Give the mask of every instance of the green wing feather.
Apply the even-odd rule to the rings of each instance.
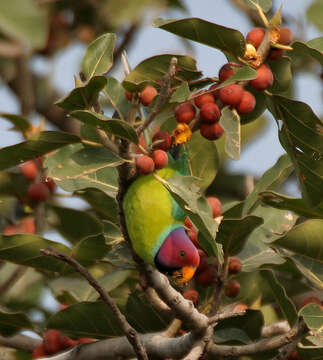
[[[155,178],[153,174],[138,177],[130,186],[125,196],[123,204],[128,232],[135,250],[137,254],[147,262],[154,265],[154,258],[160,247],[170,232],[175,229],[183,226],[183,221],[185,217],[185,213],[173,199],[165,187]],[[177,175],[182,175],[185,170],[185,160],[175,161],[170,158],[170,166],[157,172],[160,177],[167,179]]]

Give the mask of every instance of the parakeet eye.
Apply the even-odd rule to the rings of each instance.
[[[185,257],[186,254],[184,250],[181,250],[179,253],[180,258],[181,257]]]

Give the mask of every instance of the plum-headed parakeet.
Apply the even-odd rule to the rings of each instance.
[[[155,266],[158,270],[174,277],[180,283],[185,283],[192,278],[199,263],[200,259],[198,251],[185,232],[184,223],[185,213],[174,200],[166,188],[155,178],[153,174],[139,176],[130,186],[125,196],[123,204],[128,232],[135,252],[144,260],[148,263]],[[164,179],[183,174],[183,170],[179,170],[180,165],[180,161],[173,162],[172,165],[158,171],[157,174]]]

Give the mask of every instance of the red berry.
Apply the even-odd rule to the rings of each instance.
[[[236,257],[231,257],[229,260],[228,270],[229,274],[236,274],[240,272],[242,267],[242,265],[240,259]]]
[[[130,101],[131,101],[133,97],[133,93],[130,92],[126,90],[125,93],[126,98]]]
[[[208,261],[206,253],[201,249],[198,249],[199,254],[200,258],[200,262],[198,267],[196,271],[196,275],[197,274],[204,271],[208,266]]]
[[[214,103],[206,103],[201,107],[200,114],[201,117],[203,122],[208,123],[214,123],[219,121],[221,114],[221,112],[218,106]]]
[[[287,359],[288,360],[303,360],[297,352],[298,351],[293,351],[289,356]]]
[[[24,163],[20,166],[20,171],[30,180],[34,180],[36,177],[38,172],[38,168],[35,162],[36,161],[31,160]]]
[[[219,123],[215,123],[211,124],[202,123],[201,127],[200,128],[200,132],[202,136],[209,140],[215,140],[219,139],[222,135],[224,131],[220,124]]]
[[[60,331],[52,329],[46,332],[43,339],[44,349],[47,354],[51,355],[56,353],[62,350],[62,348],[60,342],[60,338],[61,334]]]
[[[155,166],[156,169],[161,169],[168,165],[168,157],[167,153],[163,150],[158,149],[160,150],[155,150],[153,153],[153,159]]]
[[[60,344],[62,350],[72,347],[73,347],[78,344],[78,341],[76,341],[66,336],[61,333],[60,334],[59,340]]]
[[[222,211],[222,206],[221,202],[217,197],[211,196],[206,198],[212,210],[212,214],[214,218],[215,218],[221,215]]]
[[[246,38],[246,42],[253,45],[256,49],[258,48],[262,41],[264,37],[265,33],[265,29],[263,28],[254,28],[247,34]]]
[[[271,48],[269,53],[268,55],[268,59],[272,60],[276,60],[282,57],[284,53],[284,50],[276,48]]]
[[[20,227],[22,228],[23,232],[23,233],[27,233],[34,234],[35,232],[35,219],[32,217],[26,217],[21,220]]]
[[[213,96],[217,98],[218,98],[219,94],[219,90],[217,88],[219,84],[217,83],[213,84],[211,87],[210,85],[209,91],[212,91]]]
[[[204,93],[203,91],[198,93],[195,95],[199,94],[201,94],[200,95],[194,98],[195,105],[199,108],[201,108],[204,104],[209,103],[214,103],[215,101],[214,96],[210,93]]]
[[[244,90],[242,86],[237,84],[230,84],[219,90],[219,97],[222,103],[226,105],[229,105],[234,107],[238,105],[242,99],[243,93]]]
[[[256,104],[256,100],[252,93],[251,93],[248,91],[244,90],[243,93],[242,98],[240,102],[236,108],[239,114],[245,114],[251,112],[255,108]]]
[[[175,108],[175,116],[178,123],[184,123],[188,124],[194,119],[196,110],[195,111],[195,107],[191,104],[192,103],[186,102],[179,105]]]
[[[240,290],[240,286],[239,282],[235,280],[232,280],[226,285],[225,290],[225,295],[228,297],[233,298],[235,297],[239,294]]]
[[[239,303],[234,307],[233,311],[240,312],[240,311],[244,311],[248,309],[248,305],[247,305],[243,303]]]
[[[192,301],[195,306],[196,306],[198,302],[199,296],[198,292],[194,289],[189,289],[184,291],[183,296],[186,299]]]
[[[61,304],[60,307],[59,311],[60,309],[60,311],[65,309],[69,307],[69,306],[65,304]]]
[[[268,65],[267,64],[263,64],[256,70],[258,75],[256,79],[251,80],[251,84],[254,89],[257,90],[264,90],[268,88],[273,85],[274,79],[273,74]]]
[[[191,228],[193,229],[188,230],[187,235],[190,239],[197,249],[201,248],[200,247],[200,246],[198,242],[198,232],[195,228]]]
[[[232,63],[228,63],[224,65],[223,65],[220,70],[219,73],[219,78],[220,82],[223,82],[229,78],[234,74],[234,70],[232,70],[236,67],[241,67],[241,65],[240,64]]]
[[[309,297],[307,298],[303,301],[303,302],[301,306],[301,308],[311,303],[315,303],[319,305],[321,305],[321,301],[316,297]]]
[[[280,28],[280,30],[279,43],[284,45],[288,45],[292,42],[293,38],[293,34],[291,30],[288,28]]]
[[[35,359],[43,357],[47,357],[45,356],[50,355],[45,352],[44,344],[42,343],[36,347],[32,353],[32,358]]]
[[[217,271],[215,267],[213,265],[209,264],[208,264],[205,269],[197,274],[196,279],[197,283],[202,286],[209,286],[215,283],[215,282],[217,278]]]
[[[4,231],[2,231],[4,235],[12,235],[16,234],[20,232],[20,227],[16,225],[8,225],[2,230]]]
[[[56,183],[54,181],[51,177],[46,177],[42,182],[47,186],[51,193],[53,193],[56,187]]]
[[[171,135],[166,132],[160,131],[159,131],[153,136],[152,141],[153,143],[159,140],[163,140],[163,141],[153,145],[154,149],[159,149],[167,151],[171,146],[172,144],[172,139]]]
[[[136,166],[139,173],[145,175],[153,172],[155,168],[155,166],[154,162],[152,158],[146,155],[143,155],[136,158]]]
[[[78,344],[82,344],[95,342],[97,340],[90,338],[81,338],[78,340]]]
[[[186,217],[184,223],[185,226],[189,229],[195,228],[194,227],[194,226],[188,217]]]
[[[47,200],[50,196],[50,192],[48,188],[45,184],[41,183],[34,183],[30,185],[28,189],[28,197],[34,202],[42,202]]]
[[[158,94],[157,90],[152,86],[147,85],[139,95],[140,100],[141,102],[144,106],[148,106]]]

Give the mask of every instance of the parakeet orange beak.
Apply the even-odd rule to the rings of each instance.
[[[196,269],[196,267],[190,266],[184,266],[180,271],[176,271],[173,276],[178,284],[184,284],[188,282],[194,276]]]

